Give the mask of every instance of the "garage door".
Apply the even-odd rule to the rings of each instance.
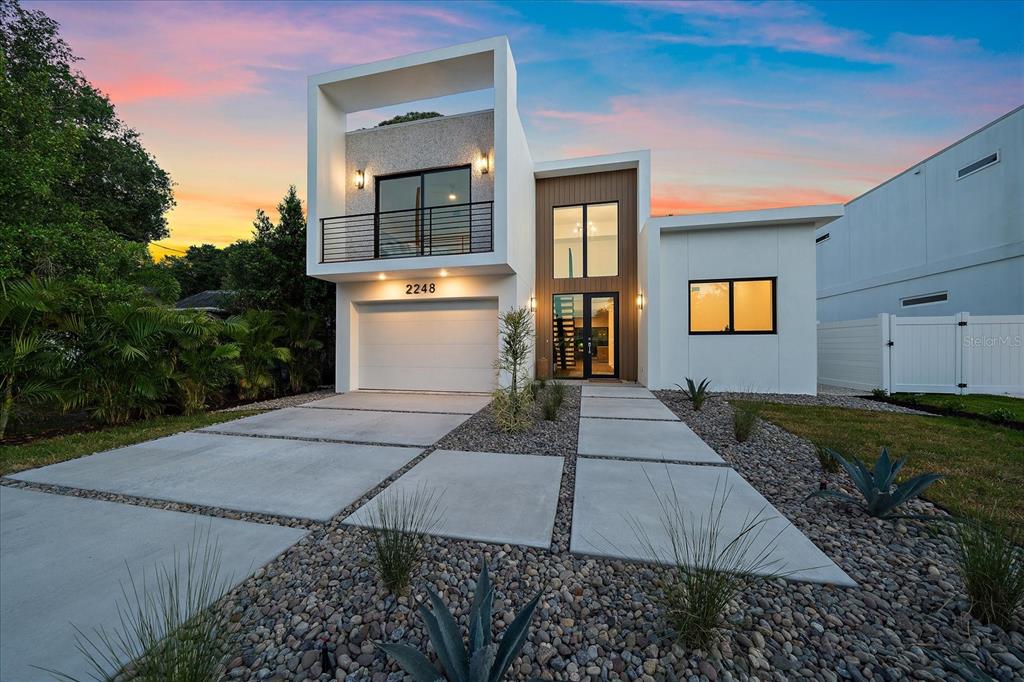
[[[497,354],[497,302],[493,300],[433,301],[368,304],[358,306],[359,366],[359,387],[365,389],[490,392],[497,385],[494,364]]]

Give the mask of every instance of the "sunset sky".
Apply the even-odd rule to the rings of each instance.
[[[173,178],[178,206],[169,216],[172,236],[162,244],[174,249],[205,242],[223,246],[248,235],[256,208],[272,209],[291,183],[305,196],[305,91],[307,74],[501,34],[508,35],[519,70],[520,106],[535,161],[647,147],[653,149],[654,213],[683,213],[846,201],[1024,102],[1024,2],[799,3],[677,2],[657,3],[294,3],[26,2],[58,20],[88,79],[111,97],[122,119],[141,133],[144,144]],[[480,108],[485,98],[473,95],[428,104],[444,113]],[[365,113],[356,123],[370,126],[393,111]]]

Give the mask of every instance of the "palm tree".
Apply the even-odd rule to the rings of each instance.
[[[255,400],[274,388],[274,370],[278,364],[287,362],[292,358],[289,349],[278,344],[284,333],[284,328],[277,324],[276,317],[271,311],[249,310],[242,314],[229,318],[225,333],[238,345],[240,355],[241,373],[239,379],[239,397],[245,400]]]
[[[17,405],[39,405],[57,402],[62,396],[60,378],[69,358],[57,335],[67,321],[60,308],[65,288],[57,281],[32,278],[10,282],[0,281],[0,396],[0,441],[4,438],[8,424]]]
[[[95,418],[107,424],[122,424],[137,416],[153,416],[163,411],[165,400],[168,396],[173,368],[169,350],[176,328],[175,312],[164,308],[126,303],[116,303],[96,308],[90,303],[79,322],[77,331],[79,350],[73,373],[74,394],[70,404],[87,407]]]
[[[288,363],[289,384],[292,393],[299,393],[309,384],[319,382],[321,365],[323,361],[322,352],[324,345],[316,336],[320,323],[318,316],[314,313],[290,307],[285,310],[282,320],[288,346],[291,352],[291,359]]]
[[[175,336],[176,345],[172,354],[173,371],[171,375],[183,413],[188,415],[197,414],[206,408],[211,397],[239,376],[241,370],[238,360],[240,353],[239,344],[232,342],[222,343],[220,338],[228,325],[202,311],[181,311],[176,314],[178,326]]]

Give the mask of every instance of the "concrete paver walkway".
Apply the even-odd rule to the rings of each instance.
[[[307,403],[302,406],[308,408],[326,408],[410,412],[461,414],[472,415],[487,405],[491,399],[489,395],[465,394],[354,391]]]
[[[128,588],[129,572],[139,584],[144,575],[151,586],[155,566],[172,568],[176,549],[180,561],[195,538],[209,538],[221,552],[220,572],[227,588],[234,585],[306,535],[303,530],[46,493],[0,486],[0,679],[24,682],[55,679],[49,674],[31,666],[45,666],[84,680],[92,673],[75,645],[75,625],[91,636],[100,625],[109,631],[119,629],[117,606],[122,601],[122,584]]]
[[[437,496],[441,521],[434,535],[502,544],[507,543],[543,548],[550,547],[560,485],[563,461],[561,457],[438,450],[429,455],[344,522],[356,525],[372,525],[369,513],[382,497],[414,493],[418,488]]]
[[[721,518],[719,552],[737,536],[747,521],[761,512],[767,520],[748,550],[750,557],[767,547],[772,548],[770,559],[775,563],[758,572],[765,575],[778,574],[794,580],[853,586],[853,581],[734,470],[724,467],[662,464],[609,460],[581,459],[577,462],[571,552],[579,554],[674,564],[670,540],[663,527],[664,511],[661,504],[677,498],[682,504],[682,518],[690,521],[685,530],[691,532],[709,528],[708,521],[725,495]],[[638,530],[649,537],[657,551],[653,554],[637,537]]]
[[[369,443],[422,446],[431,445],[467,419],[469,415],[337,409],[314,409],[297,407],[277,410],[205,428],[200,431],[244,435],[253,435],[300,439],[304,438]]]
[[[422,452],[419,448],[324,443],[271,438],[253,438],[192,432],[163,438],[15,474],[14,479],[237,510],[326,521]]]
[[[609,456],[636,459],[718,464],[724,463],[721,457],[692,431],[688,426],[680,421],[645,421],[617,419],[582,418],[579,425],[578,450],[579,455]]]

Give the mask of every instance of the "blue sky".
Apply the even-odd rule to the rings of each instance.
[[[178,205],[170,217],[173,247],[205,241],[223,245],[248,234],[256,207],[271,208],[290,183],[305,186],[305,76],[311,73],[500,34],[508,35],[519,69],[520,108],[536,160],[645,147],[653,149],[655,213],[682,213],[848,200],[1024,102],[1024,2],[731,2],[644,3],[492,2],[417,3],[31,2],[58,20],[86,76],[106,92],[175,180]],[[475,109],[487,99],[473,95],[438,104],[444,111]]]

